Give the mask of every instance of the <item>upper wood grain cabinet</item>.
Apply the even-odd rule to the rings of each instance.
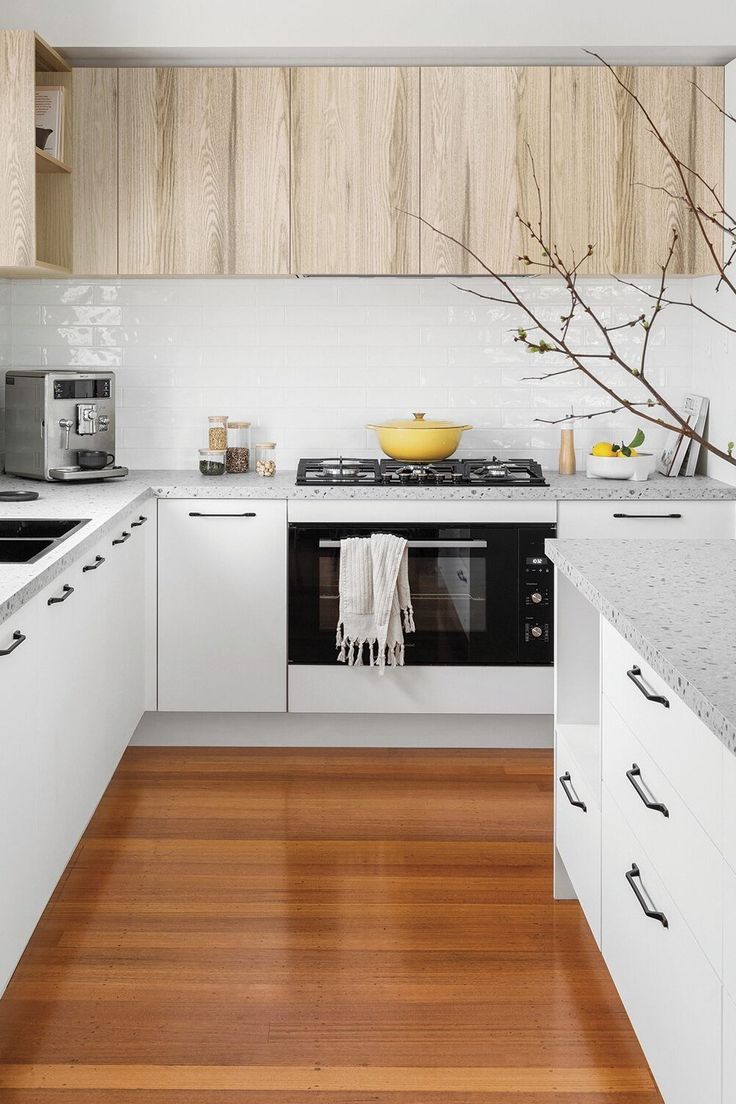
[[[289,72],[283,69],[181,68],[121,69],[119,75],[119,269],[121,274],[189,274],[193,275],[276,274],[289,273]]]
[[[419,224],[402,211],[419,212],[419,71],[415,68],[398,67],[326,68],[296,68],[292,73],[292,266],[295,273],[346,274],[403,274],[419,272]]]
[[[679,239],[670,272],[700,274],[714,271],[713,261],[693,219],[677,198],[683,187],[672,164],[637,107],[607,69],[596,67],[552,68],[551,119],[551,235],[565,259],[580,258],[591,242],[596,252],[579,270],[584,273],[655,274],[666,258],[673,230],[678,230]],[[721,191],[723,178],[723,119],[721,113],[696,89],[696,83],[719,104],[723,104],[723,69],[714,67],[635,67],[616,70],[626,85],[636,92],[678,156]],[[699,202],[706,199],[704,189],[692,179]]]
[[[537,225],[540,197],[533,182],[532,157],[540,188],[544,225],[548,226],[550,69],[545,67],[476,67],[426,67],[421,70],[421,214],[433,225],[463,242],[491,268],[501,273],[529,272],[518,257],[534,250],[515,216],[517,211]],[[484,271],[468,253],[423,224],[421,230],[421,272],[426,273],[475,273]]]
[[[73,183],[73,272],[82,275],[113,275],[117,273],[118,193],[118,157],[117,104],[118,70],[114,68],[85,68],[74,70],[73,145],[72,149]]]

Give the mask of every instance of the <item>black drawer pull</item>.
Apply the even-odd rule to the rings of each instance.
[[[0,657],[9,655],[21,645],[26,640],[26,636],[19,631],[21,630],[16,630],[13,634],[12,638],[13,642],[9,647],[0,651]]]
[[[666,708],[670,707],[669,699],[661,695],[652,694],[643,683],[639,681],[642,677],[641,669],[636,665],[629,669],[626,673],[628,677],[645,697],[648,701],[658,703]]]
[[[571,780],[571,776],[569,772],[565,772],[562,776],[559,777],[559,781],[567,798],[571,805],[581,809],[584,813],[587,812],[587,806],[583,801],[579,800],[572,789]]]
[[[124,530],[120,537],[113,540],[112,543],[113,546],[120,545],[126,542],[130,537],[131,533]]]
[[[214,517],[219,518],[252,518],[257,516],[255,512],[245,512],[237,514],[225,513],[214,513],[190,512],[189,517],[206,518]]]
[[[74,587],[68,584],[64,584],[62,588],[62,595],[59,597],[52,597],[47,600],[47,605],[59,604],[65,602],[74,592]]]
[[[641,770],[635,762],[630,769],[626,771],[626,776],[647,809],[660,812],[664,817],[669,818],[669,812],[667,808],[663,803],[654,801],[650,799],[645,791],[638,783],[637,779],[641,778]]]
[[[83,573],[96,570],[105,562],[105,556],[97,555],[93,564],[89,565],[85,565],[83,568]]]
[[[668,921],[664,913],[655,909],[650,908],[644,895],[636,883],[635,879],[641,880],[640,871],[636,863],[632,863],[632,867],[625,875],[646,916],[650,918],[658,920],[665,929],[669,927]]]
[[[618,519],[656,519],[660,520],[681,519],[683,514],[679,513],[659,514],[631,514],[620,512],[613,513],[613,518]]]
[[[146,516],[140,515],[138,520],[131,522],[131,528],[141,526],[148,520]]]

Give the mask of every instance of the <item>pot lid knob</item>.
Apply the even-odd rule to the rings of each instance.
[[[413,418],[418,421],[423,421],[426,415],[426,412],[413,412]]]

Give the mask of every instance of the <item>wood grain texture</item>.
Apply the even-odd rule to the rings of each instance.
[[[116,275],[118,267],[117,244],[118,222],[117,211],[118,205],[117,68],[76,68],[73,74],[74,101],[72,115],[73,137],[73,272],[82,275]]]
[[[419,272],[419,224],[400,211],[419,212],[419,69],[403,67],[313,67],[292,69],[292,270],[297,273],[326,274],[410,274]]]
[[[285,69],[164,68],[119,70],[119,268],[121,274],[179,274],[183,275],[284,274],[289,272],[289,73]]]
[[[34,140],[35,40],[31,31],[0,31],[0,268],[32,266],[36,257],[35,220],[35,145]]]
[[[486,1104],[660,1104],[641,1051],[577,903],[551,900],[552,759],[548,751],[424,751],[131,748],[126,753],[0,1004],[0,1096],[12,1104],[260,1104]]]
[[[661,188],[680,196],[682,187],[674,168],[633,101],[604,67],[553,67],[552,72],[551,128],[552,236],[566,259],[581,256],[592,242],[596,252],[579,270],[587,274],[656,274],[666,258],[673,230],[677,230],[680,240],[669,272],[703,274],[716,270],[692,216]],[[700,94],[693,84],[698,84],[719,103],[723,104],[723,69],[719,67],[652,67],[618,68],[623,82],[636,91],[679,157],[723,193],[723,119],[719,111]],[[696,185],[697,202],[706,201],[705,188]],[[721,248],[720,234],[713,238]]]
[[[501,273],[529,272],[519,260],[532,246],[515,218],[517,211],[537,225],[540,201],[533,179],[532,158],[540,187],[544,229],[549,229],[549,132],[550,70],[545,67],[474,67],[427,67],[421,69],[421,214],[438,228],[460,239],[494,270]],[[422,225],[421,230],[421,269],[426,274],[483,272],[482,268],[460,248]]]
[[[73,200],[74,180],[72,174],[45,173],[36,175],[36,260],[58,266],[71,273],[72,263],[74,215]],[[35,80],[36,85],[61,85],[64,89],[64,118],[62,161],[73,165],[74,160],[73,91],[73,76],[71,72],[46,71],[36,73]]]

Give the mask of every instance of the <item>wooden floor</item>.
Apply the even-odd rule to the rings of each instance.
[[[633,1033],[576,902],[553,902],[551,895],[551,753],[544,751],[422,751],[132,748],[126,755],[0,1004],[0,1100],[5,1104],[521,1104],[653,1104],[660,1100]]]

